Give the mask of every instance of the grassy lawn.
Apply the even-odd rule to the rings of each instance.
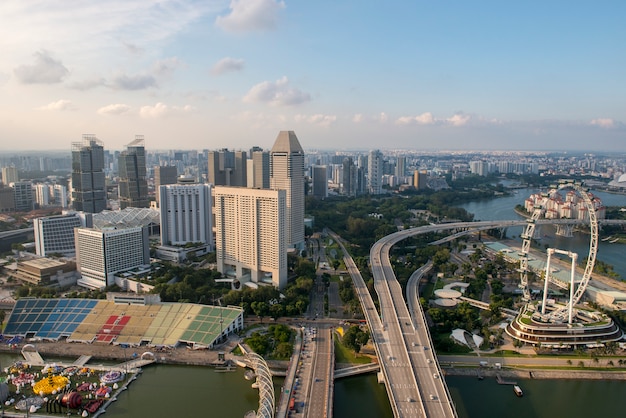
[[[334,337],[335,357],[337,363],[365,364],[371,363],[371,357],[356,354],[351,350],[344,346],[340,341],[340,337],[334,333]]]

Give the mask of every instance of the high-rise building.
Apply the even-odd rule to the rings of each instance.
[[[230,151],[226,149],[216,151],[208,151],[208,170],[207,177],[209,183],[214,185],[247,187],[247,159],[245,151]]]
[[[15,209],[17,211],[30,211],[34,209],[34,204],[32,184],[30,181],[19,181],[14,183],[10,183],[10,185],[13,189],[14,193]]]
[[[154,170],[155,187],[156,199],[157,204],[160,205],[160,186],[164,185],[175,184],[177,183],[177,166],[156,166]]]
[[[415,170],[413,176],[413,186],[417,189],[425,189],[428,187],[427,183],[428,179],[428,175],[426,171],[423,171]]]
[[[8,166],[2,168],[2,181],[5,185],[9,185],[10,183],[14,183],[19,181],[18,169],[14,166]]]
[[[312,181],[312,195],[317,198],[321,198],[322,199],[328,197],[328,171],[327,166],[323,165],[314,165],[311,167]]]
[[[217,269],[223,274],[243,281],[250,280],[256,283],[268,282],[281,289],[287,285],[287,272],[286,211],[286,190],[253,189],[216,186],[214,190],[214,203]]]
[[[342,178],[340,184],[340,192],[345,195],[350,196],[356,196],[356,178],[357,168],[354,164],[354,161],[352,157],[344,157],[342,164]]]
[[[368,161],[368,192],[373,195],[382,194],[382,178],[384,166],[383,155],[379,150],[373,150],[369,152]]]
[[[68,206],[68,200],[67,187],[63,185],[57,184],[53,186],[53,191],[54,195],[53,197],[54,201],[57,206],[61,206],[63,208],[67,208]]]
[[[77,283],[82,286],[93,289],[99,289],[115,284],[114,278],[115,274],[149,264],[150,260],[148,230],[144,227],[134,227],[121,229],[107,228],[101,230],[89,228],[75,228],[75,235],[77,268],[81,276]]]
[[[75,210],[93,213],[99,213],[106,208],[106,195],[104,165],[104,152],[103,143],[94,136],[96,135],[85,134],[82,142],[76,142],[72,144],[72,174],[71,178],[72,184],[72,205]]]
[[[251,183],[249,180],[247,186],[251,188],[257,188],[266,189],[270,187],[270,154],[266,151],[259,150],[251,152],[251,157],[252,173],[248,172],[251,177]]]
[[[398,156],[396,160],[395,172],[395,176],[398,177],[403,177],[405,176],[406,168],[406,157],[404,156]]]
[[[145,208],[149,207],[149,201],[146,174],[146,161],[143,135],[136,135],[135,140],[126,146],[126,150],[120,153],[118,160],[119,178],[119,192],[120,208],[124,209],[128,207]]]
[[[46,184],[35,184],[35,202],[41,207],[50,206],[50,185]]]
[[[304,152],[294,131],[280,131],[270,153],[270,188],[275,189],[286,190],[287,244],[289,248],[302,248],[304,244],[305,183],[304,178]]]
[[[211,202],[212,186],[208,184],[177,184],[160,186],[161,201],[160,205],[161,223],[161,245],[169,246],[174,245],[178,246],[190,243],[203,243],[213,249],[213,234]]]
[[[15,201],[14,190],[12,187],[6,186],[4,184],[0,186],[0,213],[11,212],[15,211]]]
[[[45,257],[57,253],[66,256],[75,256],[75,239],[74,228],[91,226],[91,215],[89,215],[87,223],[76,212],[62,215],[35,218],[33,222],[36,254],[40,256]]]

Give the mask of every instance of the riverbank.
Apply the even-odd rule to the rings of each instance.
[[[626,371],[579,370],[566,370],[530,369],[526,370],[512,369],[499,369],[469,368],[442,367],[444,375],[455,376],[476,377],[480,376],[487,377],[517,378],[550,379],[554,380],[563,379],[592,380],[615,380],[626,381]]]

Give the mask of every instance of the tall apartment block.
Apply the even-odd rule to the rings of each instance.
[[[270,153],[270,189],[286,190],[286,211],[287,243],[288,247],[302,249],[304,245],[304,222],[305,204],[304,162],[304,152],[294,131],[280,131]]]
[[[31,181],[17,181],[19,182],[10,183],[10,185],[13,189],[14,194],[15,208],[16,211],[22,211],[26,212],[34,209],[34,197],[32,185]]]
[[[321,198],[322,199],[328,197],[328,171],[327,166],[323,165],[311,165],[312,183],[312,195],[317,198]]]
[[[369,152],[368,161],[368,192],[373,195],[382,194],[382,179],[384,167],[383,154],[378,150],[373,150]]]
[[[77,268],[80,273],[81,277],[78,281],[78,285],[93,289],[99,289],[115,284],[114,276],[118,273],[142,266],[150,264],[148,230],[144,227],[135,227],[122,229],[106,228],[101,230],[89,228],[76,228],[75,233]]]
[[[136,135],[135,140],[126,146],[126,150],[120,153],[118,158],[119,180],[119,194],[120,208],[124,209],[128,207],[143,208],[149,207],[149,201],[146,174],[146,161],[143,135]]]
[[[156,195],[156,201],[159,206],[160,204],[160,186],[165,185],[176,184],[178,175],[177,174],[177,166],[156,166],[154,169],[155,191]]]
[[[188,243],[202,243],[210,246],[209,250],[213,248],[212,216],[211,205],[212,186],[208,184],[177,184],[160,186],[161,201],[160,205],[161,223],[161,245],[184,245]]]
[[[103,143],[93,135],[85,134],[82,142],[76,142],[72,144],[72,173],[71,177],[72,187],[72,205],[75,210],[93,213],[99,213],[106,208],[106,195],[104,165],[104,152]]]
[[[37,218],[33,220],[36,255],[46,257],[52,254],[59,254],[70,257],[75,255],[75,239],[74,228],[85,227],[91,227],[91,213],[86,217],[81,218],[78,213],[70,213],[61,215]]]
[[[14,183],[19,181],[18,169],[14,166],[8,166],[2,168],[2,183],[5,185],[9,185],[10,183]]]
[[[230,151],[226,149],[208,152],[208,174],[207,172],[208,183],[215,185],[247,187],[247,159],[245,151]]]
[[[254,189],[216,186],[214,190],[214,203],[217,268],[223,274],[244,281],[250,280],[255,283],[269,282],[280,289],[285,288],[287,281],[286,190]]]

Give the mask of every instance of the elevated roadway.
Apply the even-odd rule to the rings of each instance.
[[[392,409],[395,417],[457,417],[453,403],[433,351],[432,342],[420,304],[413,305],[410,314],[389,260],[389,250],[398,242],[412,236],[434,232],[457,230],[457,234],[445,240],[450,240],[477,230],[523,226],[528,220],[509,220],[469,222],[461,222],[423,226],[397,232],[381,239],[372,246],[370,253],[370,261],[376,291],[379,297],[380,315],[377,311],[363,279],[352,259],[347,252],[340,237],[332,232],[327,231],[339,244],[344,252],[344,263],[354,282],[355,290],[370,328],[371,334],[380,363]],[[539,220],[538,224],[578,223],[576,220]],[[626,223],[623,221],[612,221],[602,220],[607,224]]]

